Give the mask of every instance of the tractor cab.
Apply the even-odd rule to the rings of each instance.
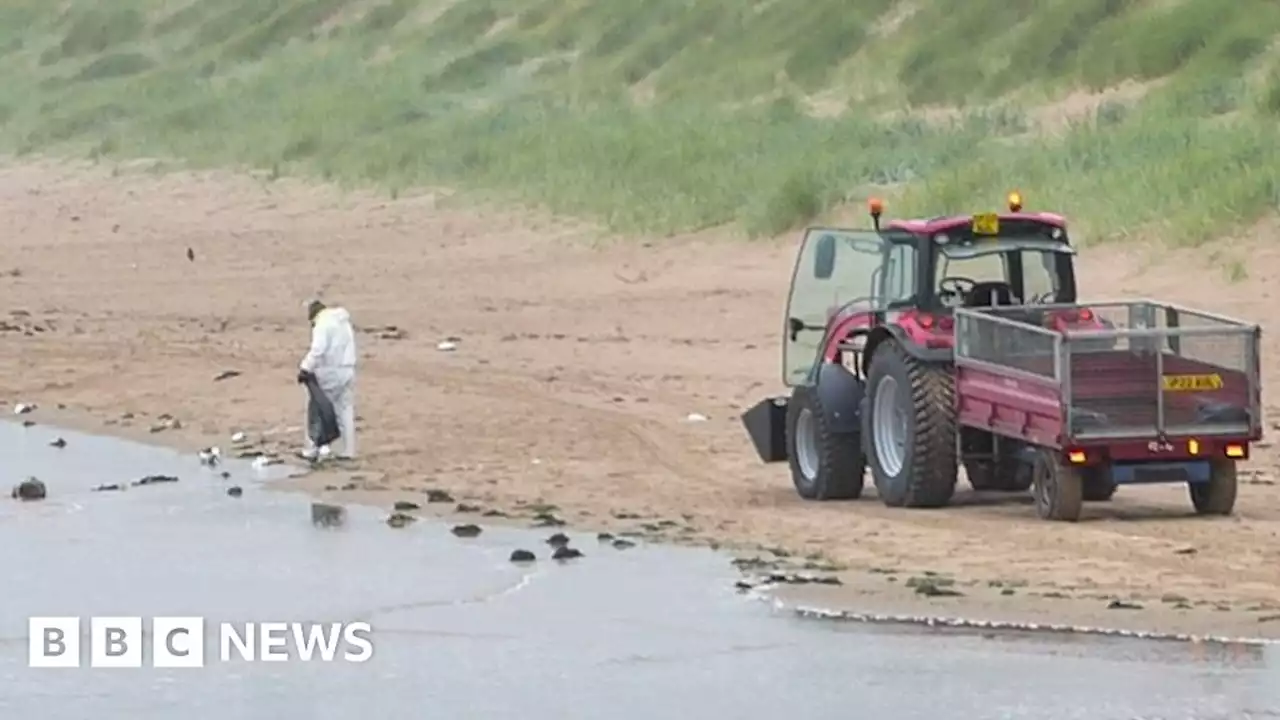
[[[867,230],[816,228],[807,230],[793,274],[784,347],[784,381],[791,386],[812,380],[811,373],[823,360],[832,361],[839,349],[860,351],[877,327],[888,326],[906,333],[913,345],[944,360],[953,347],[951,314],[956,307],[1023,306],[1027,313],[1014,310],[1005,312],[1049,326],[1081,320],[1036,307],[1076,302],[1074,255],[1062,217],[1047,213],[1024,213],[1019,193],[1011,193],[1008,212],[882,222],[883,203],[874,199],[868,203],[873,227]]]

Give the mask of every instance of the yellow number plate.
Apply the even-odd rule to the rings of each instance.
[[[1205,374],[1203,375],[1167,375],[1162,378],[1164,391],[1176,392],[1216,390],[1223,388],[1223,380],[1219,374]]]
[[[995,213],[975,214],[972,219],[972,227],[974,235],[997,235],[999,232],[999,216]]]

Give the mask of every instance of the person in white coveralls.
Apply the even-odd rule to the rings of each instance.
[[[357,356],[354,332],[348,311],[340,307],[326,307],[320,300],[311,300],[306,307],[312,326],[310,346],[299,366],[298,382],[305,382],[308,377],[314,377],[324,394],[332,404],[337,418],[342,448],[337,457],[341,459],[354,459],[356,454],[355,431],[355,379]],[[316,447],[307,430],[305,446],[299,455],[310,460],[329,453],[329,447]],[[310,428],[310,417],[303,427]]]

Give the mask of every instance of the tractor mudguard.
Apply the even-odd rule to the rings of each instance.
[[[818,370],[817,394],[826,415],[831,432],[837,434],[858,433],[861,428],[860,412],[865,389],[865,382],[839,363],[824,363]]]
[[[890,324],[884,326],[907,354],[923,363],[945,363],[954,361],[954,349],[950,347],[936,348],[930,348],[917,343],[901,326]]]
[[[847,434],[860,432],[861,425],[860,414],[866,384],[842,365],[823,362],[817,369],[816,391],[832,434]],[[770,397],[760,401],[741,415],[741,420],[761,460],[766,463],[781,462],[788,460],[786,437],[787,412],[789,399],[785,397]]]
[[[769,397],[759,402],[741,415],[742,422],[761,460],[766,463],[781,462],[788,460],[786,444],[786,424],[788,397]]]
[[[863,377],[869,371],[871,360],[878,346],[883,342],[892,338],[906,353],[921,363],[928,364],[948,363],[954,360],[954,348],[928,348],[914,341],[902,327],[892,324],[885,324],[872,329],[863,353],[861,363]]]

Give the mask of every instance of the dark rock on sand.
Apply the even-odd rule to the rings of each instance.
[[[546,540],[546,543],[554,548],[564,547],[569,544],[570,540],[564,533],[555,533]]]
[[[417,520],[414,516],[398,512],[394,512],[387,518],[386,523],[393,528],[403,528]]]
[[[612,541],[616,537],[611,533],[605,532],[601,532],[596,535],[599,542],[608,542]]]
[[[473,524],[462,524],[453,527],[451,530],[452,534],[461,538],[473,538],[479,536],[482,532],[482,528]]]
[[[576,549],[566,546],[556,547],[552,555],[552,559],[562,561],[583,557],[583,553]]]
[[[735,558],[730,563],[742,571],[763,569],[776,567],[776,563],[757,556],[753,557]]]
[[[1118,599],[1114,599],[1107,605],[1107,609],[1116,610],[1140,610],[1144,608],[1141,604],[1126,601]]]
[[[35,477],[29,477],[12,489],[11,498],[27,501],[40,500],[47,498],[47,489],[44,483]]]
[[[521,563],[534,562],[536,558],[535,554],[530,551],[522,549],[517,549],[512,552],[510,556],[510,561],[514,563]]]
[[[917,594],[927,597],[962,597],[963,593],[953,588],[956,581],[952,578],[943,576],[927,571],[923,576],[914,576],[907,579],[905,586],[913,589]]]
[[[112,483],[110,484],[103,484],[93,488],[93,492],[101,492],[122,491],[127,489],[127,485],[119,483]]]
[[[465,503],[458,503],[455,509],[455,513],[461,514],[478,513],[482,511],[481,507],[477,505],[473,505]]]
[[[436,489],[428,489],[424,491],[426,495],[428,503],[432,503],[455,502],[454,498],[447,491]]]
[[[22,420],[22,427],[27,428],[33,427],[37,424],[32,420]]]
[[[143,486],[159,484],[174,483],[179,481],[179,478],[175,476],[159,475],[150,475],[139,479],[131,483],[135,486]]]
[[[61,449],[66,447],[67,443],[65,439],[59,437],[49,443],[50,446],[56,448]]]
[[[399,500],[395,502],[393,507],[395,511],[402,512],[406,512],[418,510],[422,507],[419,504],[411,501],[403,500]]]
[[[499,509],[489,509],[482,512],[482,517],[501,517],[503,518],[508,517],[508,513]]]
[[[338,527],[344,524],[346,514],[345,510],[342,506],[325,503],[311,503],[311,520],[314,525],[321,527]]]
[[[243,489],[239,486],[230,486],[226,492],[228,496],[235,498],[241,497],[243,494]]]
[[[532,519],[535,527],[558,527],[566,525],[566,521],[549,512],[541,512],[535,514]]]
[[[636,543],[627,539],[619,538],[611,543],[612,547],[619,550],[629,549],[635,547]]]

